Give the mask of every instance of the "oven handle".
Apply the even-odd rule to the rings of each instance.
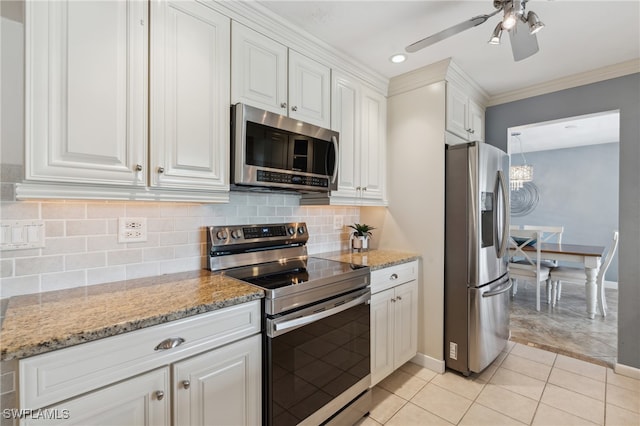
[[[321,319],[331,316],[364,303],[369,304],[371,296],[369,290],[361,296],[353,300],[324,311],[282,322],[276,323],[272,323],[272,330],[270,327],[267,332],[269,337],[275,337],[279,335]]]

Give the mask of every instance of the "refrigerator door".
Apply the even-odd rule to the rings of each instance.
[[[507,274],[494,283],[478,288],[469,288],[469,331],[468,366],[470,371],[478,373],[485,369],[500,353],[504,348],[509,338],[509,311],[511,282]]]
[[[503,167],[505,162],[506,153],[490,145],[479,143],[470,147],[470,168],[475,170],[470,179],[470,194],[475,200],[471,199],[471,210],[469,214],[470,235],[469,244],[474,245],[469,249],[476,254],[470,262],[477,262],[474,269],[475,275],[471,281],[471,286],[481,286],[496,280],[507,272],[507,262],[506,251],[508,228],[508,195]]]

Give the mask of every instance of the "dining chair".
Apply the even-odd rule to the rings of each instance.
[[[564,226],[550,226],[528,225],[523,225],[521,229],[528,230],[533,230],[538,231],[541,233],[539,241],[547,243],[554,243],[561,244],[562,240],[562,235],[564,231]],[[543,259],[543,265],[549,267],[557,267],[558,265],[557,260],[547,259]]]
[[[559,302],[562,282],[566,281],[580,284],[584,283],[586,286],[586,277],[584,268],[571,267],[565,266],[560,266],[551,270],[549,281],[551,282],[552,294],[552,304],[554,305]],[[604,294],[604,277],[608,269],[617,250],[619,235],[618,231],[614,231],[612,242],[602,264],[599,269],[596,279],[598,304],[601,310],[601,316],[606,317],[606,300]]]
[[[517,292],[517,280],[532,281],[536,283],[536,310],[540,312],[540,282],[545,281],[549,287],[548,281],[550,268],[541,264],[541,255],[540,244],[536,244],[541,236],[541,231],[521,230],[510,230],[509,244],[512,257],[520,260],[509,262],[509,269],[514,289],[512,293],[514,297]],[[536,250],[524,250],[528,246],[533,246]]]

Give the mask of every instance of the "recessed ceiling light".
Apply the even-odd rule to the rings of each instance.
[[[407,58],[405,54],[395,54],[389,58],[392,63],[400,63],[404,62]]]

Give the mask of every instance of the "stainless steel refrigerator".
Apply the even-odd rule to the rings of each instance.
[[[510,282],[508,272],[508,239],[509,197],[507,180],[509,161],[506,153],[495,147],[479,142],[446,146],[445,193],[445,308],[444,353],[446,366],[467,375],[473,372],[479,373],[490,364],[504,348],[509,338],[509,328]]]

